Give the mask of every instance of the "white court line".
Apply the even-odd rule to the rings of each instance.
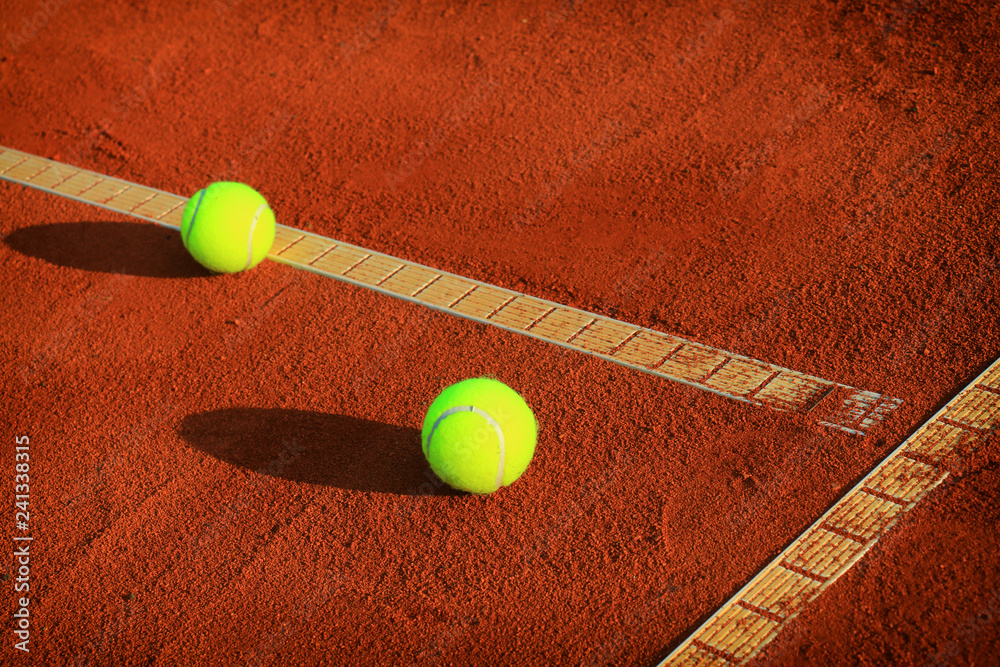
[[[886,417],[903,401],[788,369],[685,339],[428,267],[280,224],[269,256],[272,260],[412,302],[440,311],[545,341],[734,400],[783,411],[808,413],[825,426],[859,436]],[[188,198],[64,164],[0,146],[0,178],[176,229],[180,227],[183,208]]]

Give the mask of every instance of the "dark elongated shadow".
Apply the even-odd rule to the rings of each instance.
[[[195,448],[223,461],[260,473],[295,481],[332,486],[349,490],[372,491],[405,495],[452,495],[450,491],[433,476],[421,451],[419,431],[415,428],[396,426],[353,417],[292,409],[232,407],[193,414],[186,417],[179,428],[180,435]]]
[[[177,231],[147,222],[131,222],[83,221],[42,224],[18,229],[3,238],[6,245],[19,253],[44,260],[56,265],[103,273],[121,273],[138,276],[179,278],[211,275],[191,257],[184,247]]]

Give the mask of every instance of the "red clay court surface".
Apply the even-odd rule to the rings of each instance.
[[[654,665],[663,659],[888,454],[1000,355],[996,143],[1000,22],[990,2],[817,2],[773,9],[771,3],[389,2],[339,6],[241,1],[129,3],[3,3],[0,13],[0,144],[187,197],[212,180],[242,180],[264,193],[285,225],[904,401],[861,437],[820,426],[813,415],[744,404],[613,363],[272,262],[243,275],[211,276],[186,255],[175,231],[3,181],[2,299],[4,539],[15,550],[15,437],[30,436],[30,654],[15,650],[16,559],[3,561],[4,664],[143,665],[207,664]],[[755,657],[752,664],[994,664],[1000,652],[1000,449],[987,437],[950,463],[948,477]],[[521,481],[485,499],[447,491],[428,473],[417,432],[429,401],[448,383],[488,373],[522,392],[542,425],[536,458]]]

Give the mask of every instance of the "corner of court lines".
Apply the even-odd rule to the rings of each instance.
[[[897,411],[904,401],[703,345],[675,336],[442,271],[301,230],[279,225],[269,257],[275,261],[425,306],[433,310],[504,329],[751,405],[802,415],[831,430],[862,437]],[[804,607],[869,550],[881,534],[947,476],[947,461],[971,439],[986,438],[1000,412],[1000,375],[995,364],[907,440],[674,651],[662,665],[741,665],[754,656]],[[0,146],[0,178],[177,229],[186,198]]]
[[[709,666],[728,667],[746,664],[780,633],[786,625],[865,555],[906,514],[947,478],[951,469],[964,454],[979,448],[1000,424],[1000,362],[999,358],[914,432],[697,629],[677,646],[658,666]]]
[[[890,397],[874,392],[850,388],[850,391],[839,391],[835,401],[823,411],[816,413],[816,422],[823,426],[855,435],[865,435],[870,428],[888,420],[903,404],[903,399]]]

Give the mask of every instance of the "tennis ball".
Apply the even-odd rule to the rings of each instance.
[[[538,426],[531,409],[517,392],[497,380],[481,377],[461,381],[446,388],[431,404],[422,426],[422,449],[433,472],[442,480],[454,488],[477,494],[488,494],[512,483],[524,473],[533,456],[537,438]]]
[[[252,268],[263,260],[272,246],[275,235],[275,220],[273,212],[263,196],[247,185],[235,182],[216,182],[199,191],[187,202],[182,217],[181,234],[184,245],[195,260],[211,271],[218,273],[235,273]]]

